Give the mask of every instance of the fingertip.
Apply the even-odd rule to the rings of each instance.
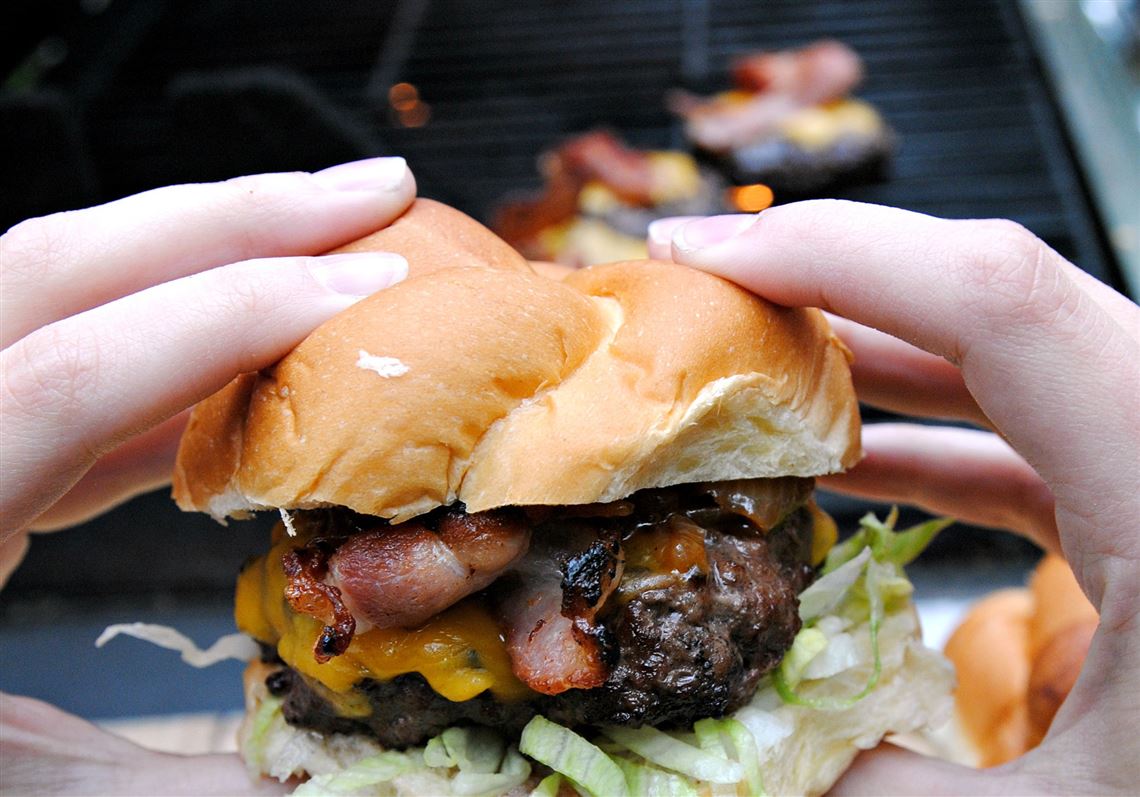
[[[334,254],[311,258],[307,267],[310,275],[323,287],[335,293],[355,297],[364,297],[395,284],[407,277],[409,266],[407,260],[399,254],[383,252],[359,252]]]
[[[369,158],[340,164],[313,173],[312,177],[314,181],[324,188],[340,191],[378,191],[394,193],[406,188],[410,181],[415,185],[406,161],[402,156]]]
[[[650,223],[647,233],[647,242],[650,258],[662,260],[672,260],[673,235],[680,227],[700,217],[688,216],[678,216],[659,219]]]
[[[672,244],[675,252],[684,257],[699,256],[712,248],[743,235],[758,222],[761,214],[727,214],[696,219],[680,225],[675,230],[672,237]]]

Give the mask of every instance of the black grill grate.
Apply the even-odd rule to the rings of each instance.
[[[1011,0],[648,0],[510,1],[411,0],[390,4],[351,0],[331,4],[261,0],[115,0],[100,17],[71,13],[63,36],[70,54],[29,97],[9,92],[0,101],[4,191],[1,221],[87,204],[176,181],[217,179],[260,170],[313,169],[340,160],[392,152],[407,155],[425,192],[485,219],[504,193],[538,187],[535,157],[564,135],[607,124],[638,146],[682,146],[679,125],[663,110],[662,97],[672,87],[711,92],[720,87],[730,57],[753,49],[795,46],[826,35],[842,39],[861,51],[869,70],[861,95],[879,106],[900,135],[901,145],[890,181],[846,190],[842,196],[951,217],[1008,217],[1020,221],[1093,275],[1119,286],[1037,64]],[[150,496],[82,530],[38,542],[11,590],[97,591],[112,580],[118,590],[229,588],[235,545],[259,549],[262,531],[238,532],[246,542],[217,545],[211,522],[177,515],[163,496]],[[185,546],[141,569],[125,563],[92,568],[89,554],[96,546],[138,550],[132,536],[155,526],[194,530],[165,536],[164,545]],[[400,128],[390,118],[382,89],[396,80],[413,82],[432,109],[431,121],[422,128]]]

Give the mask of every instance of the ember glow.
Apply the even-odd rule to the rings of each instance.
[[[761,183],[733,187],[728,190],[728,201],[736,208],[745,212],[758,212],[771,206],[774,200],[773,190],[768,186]]]

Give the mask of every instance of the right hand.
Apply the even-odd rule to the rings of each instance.
[[[871,425],[864,430],[865,459],[847,474],[821,480],[825,487],[886,501],[909,503],[980,524],[1014,530],[1065,556],[1102,619],[1081,675],[1041,746],[1003,767],[976,772],[886,747],[862,757],[837,786],[838,793],[952,794],[1135,791],[1140,780],[1140,747],[1136,734],[1140,703],[1140,308],[1072,265],[1018,225],[1005,221],[949,221],[895,209],[840,201],[812,201],[772,208],[757,215],[662,221],[650,229],[650,254],[714,272],[782,305],[820,307],[834,315],[836,329],[855,354],[853,374],[860,397],[868,403],[907,414],[968,421],[997,432],[900,424]]]

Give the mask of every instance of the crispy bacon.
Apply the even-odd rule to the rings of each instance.
[[[714,152],[721,152],[750,144],[774,132],[782,121],[798,109],[838,99],[849,93],[863,78],[862,62],[853,50],[839,42],[827,39],[799,50],[756,54],[738,61],[733,70],[737,91],[707,99],[681,92],[674,93],[669,100],[670,110],[686,119],[686,134],[701,147]]]
[[[512,245],[525,250],[542,231],[569,220],[577,213],[579,193],[588,182],[599,181],[624,200],[635,205],[651,205],[653,201],[653,171],[647,154],[625,146],[618,138],[606,131],[595,131],[569,139],[556,149],[542,156],[542,167],[547,181],[541,195],[500,205],[492,225],[495,231]],[[523,251],[534,258],[545,256],[542,252]]]
[[[599,535],[591,527],[567,524],[559,533],[546,535],[519,565],[516,585],[502,596],[501,602],[508,653],[516,676],[534,690],[551,696],[571,689],[588,689],[602,685],[608,676],[612,657],[604,638],[604,628],[596,622],[597,614],[620,581],[623,566],[620,541],[615,533]]]
[[[338,589],[352,613],[359,619],[379,628],[415,627],[470,594],[488,586],[527,552],[531,531],[521,514],[510,510],[467,515],[460,506],[397,526],[385,526],[351,535],[329,559],[327,583]]]
[[[650,162],[646,154],[626,146],[611,133],[604,131],[595,131],[574,138],[564,143],[556,153],[557,167],[577,176],[582,182],[597,181],[602,183],[625,201],[639,205],[650,205],[653,199],[653,174]]]
[[[581,553],[568,557],[561,566],[562,614],[585,619],[592,623],[598,611],[620,582],[624,565],[621,541],[615,532],[608,530]]]
[[[744,57],[735,62],[732,68],[733,81],[742,90],[758,94],[777,94],[791,97],[801,104],[810,105],[829,101],[845,96],[861,81],[863,74],[861,59],[849,46],[834,40],[822,40],[798,50],[759,53]]]
[[[330,541],[317,537],[302,547],[286,553],[282,558],[282,565],[288,580],[285,592],[285,598],[295,612],[312,616],[322,621],[325,625],[314,646],[314,658],[322,664],[346,651],[356,630],[356,619],[346,606],[339,589],[322,582],[327,572],[329,554],[333,549]]]

